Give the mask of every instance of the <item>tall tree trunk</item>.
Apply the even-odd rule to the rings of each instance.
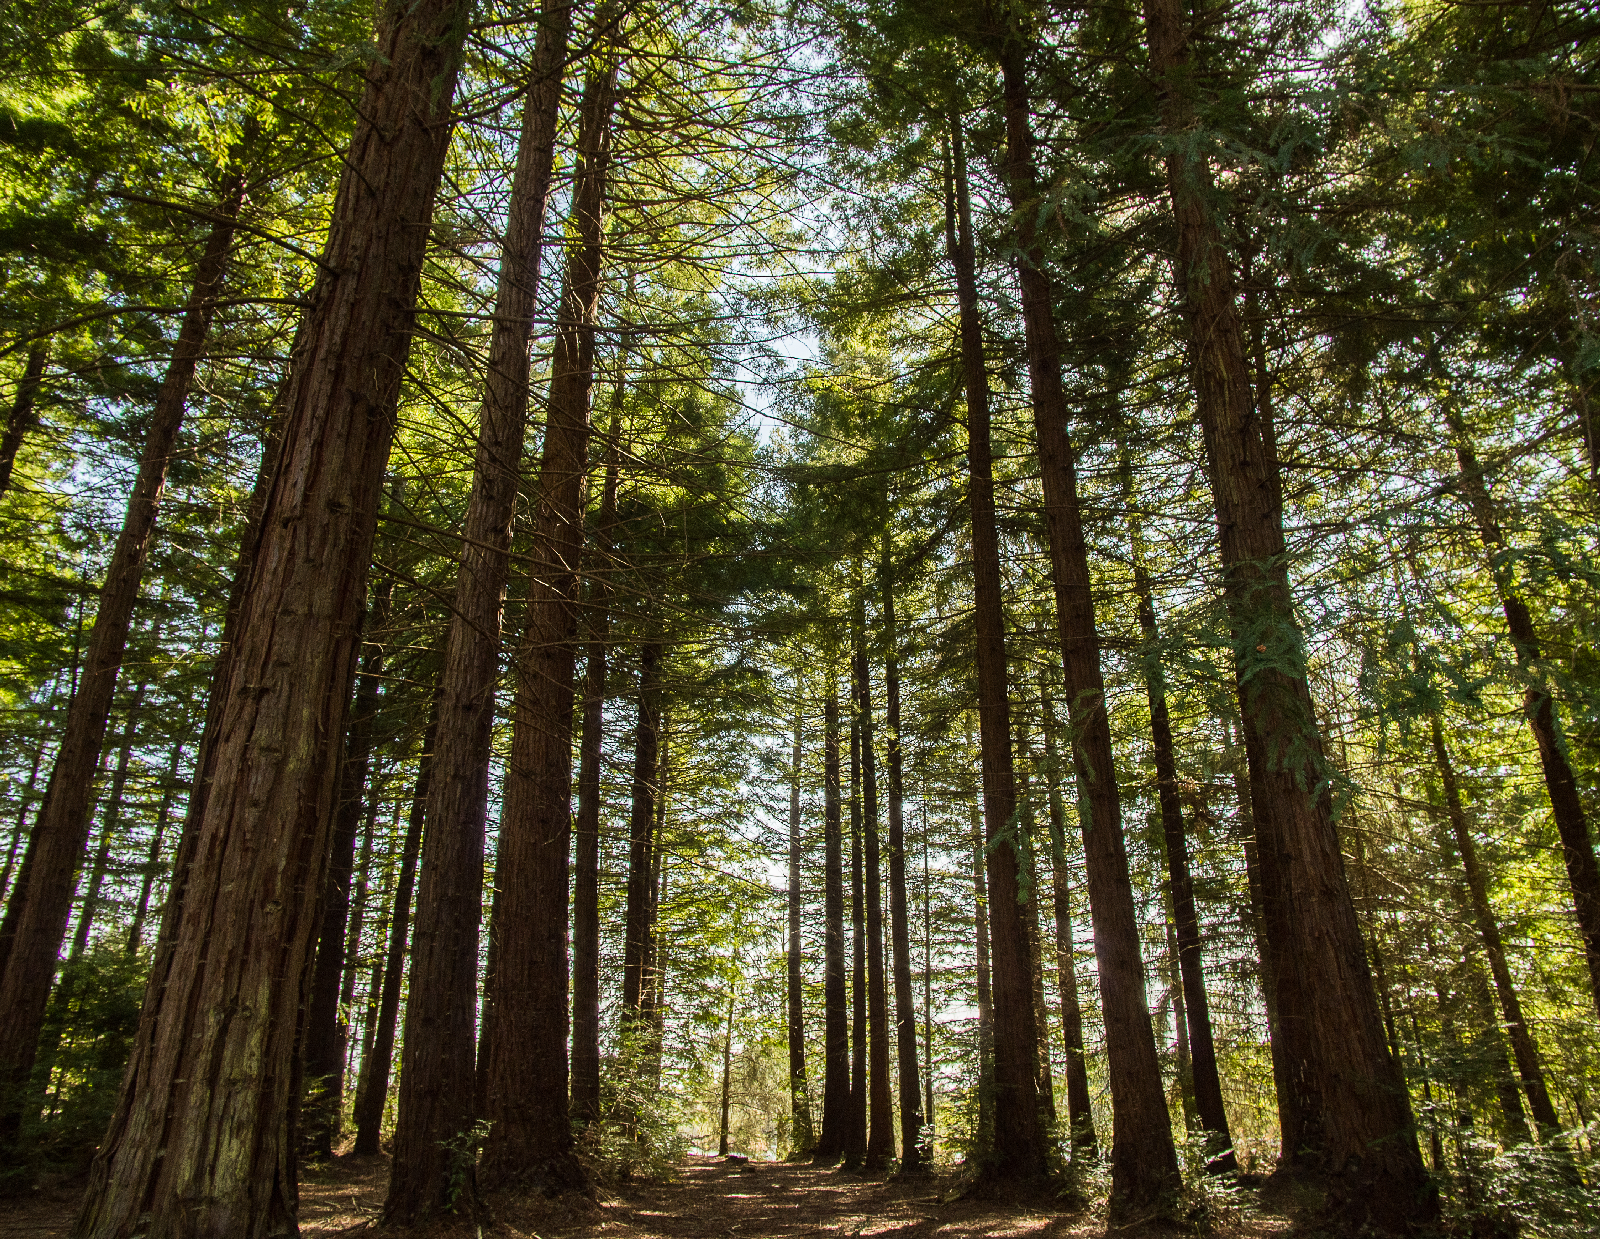
[[[803,949],[801,921],[802,903],[801,876],[801,811],[800,788],[804,716],[801,701],[802,682],[797,673],[795,680],[795,696],[788,831],[787,950],[786,960],[787,1002],[787,1035],[792,1126],[791,1159],[807,1158],[813,1153],[816,1142],[812,1125],[805,1059],[804,989],[802,971]]]
[[[178,773],[184,748],[188,740],[186,736],[174,746],[163,778],[161,798],[141,880],[140,892],[129,929],[126,951],[131,958],[137,956],[140,950],[155,879],[159,866],[166,832],[170,819],[173,798],[178,786]]]
[[[735,991],[730,987],[723,1051],[719,1147],[719,1156],[726,1157],[729,1153],[729,1136],[731,1101],[731,1049],[735,1003]]]
[[[363,622],[370,629],[357,680],[346,738],[323,901],[323,910],[303,1043],[305,1089],[299,1117],[302,1145],[309,1155],[323,1161],[329,1159],[342,1126],[345,1040],[341,1033],[341,987],[346,961],[346,944],[356,843],[363,817],[385,654],[382,640],[388,621],[394,581],[388,577],[377,589],[373,605]]]
[[[1489,902],[1487,880],[1461,798],[1459,784],[1438,716],[1430,718],[1431,741],[1446,800],[1446,812],[1462,863],[1473,917],[1485,952],[1521,1081],[1535,1122],[1545,1136],[1562,1128],[1546,1087],[1540,1055],[1521,1008],[1520,1001],[1511,976],[1498,923]]]
[[[48,340],[41,339],[30,343],[24,371],[18,383],[4,433],[0,440],[0,496],[10,487],[16,456],[28,432],[37,426],[39,421],[36,404],[48,358]]]
[[[69,961],[79,960],[86,951],[94,919],[98,911],[101,891],[109,864],[112,841],[121,815],[134,744],[143,722],[143,705],[149,688],[147,679],[137,685],[129,702],[116,764],[103,818],[101,837],[96,849],[69,953]],[[158,640],[159,626],[151,633],[152,641]]]
[[[1104,1021],[1113,1115],[1111,1225],[1165,1211],[1182,1188],[1144,984],[1145,972],[1124,838],[1091,584],[1054,317],[1054,295],[1035,236],[1038,203],[1024,46],[1009,36],[1001,46],[1007,140],[1007,183],[1022,260],[1019,273],[1034,417],[1074,760],[1090,814],[1083,843]]]
[[[891,534],[885,531],[881,566],[885,676],[885,719],[887,768],[889,905],[894,992],[901,1137],[900,1176],[921,1174],[927,1159],[922,1130],[925,1121],[917,1049],[917,1013],[911,978],[903,812],[903,756],[901,742],[900,690]]]
[[[174,350],[152,410],[134,484],[100,594],[81,681],[70,704],[49,781],[0,930],[0,1020],[6,1032],[0,1048],[0,1153],[10,1148],[17,1135],[21,1100],[30,1076],[74,892],[74,881],[87,841],[96,771],[170,464],[176,450],[194,374],[201,359],[224,277],[245,185],[240,153],[236,151],[219,188],[216,220],[205,241]]]
[[[371,1050],[364,1062],[353,1116],[357,1131],[352,1153],[373,1156],[380,1152],[382,1123],[388,1095],[398,1016],[417,863],[430,800],[440,716],[444,695],[442,687],[431,695],[429,718],[418,763],[418,772],[392,902],[382,991]]]
[[[1176,965],[1180,976],[1189,1055],[1190,1086],[1199,1123],[1206,1135],[1209,1172],[1222,1173],[1238,1169],[1218,1072],[1204,973],[1204,960],[1186,836],[1151,584],[1143,558],[1143,540],[1137,516],[1130,516],[1130,536],[1139,619],[1144,648],[1141,658],[1149,708],[1152,745],[1176,948]],[[1131,511],[1131,473],[1124,453],[1122,471]]]
[[[607,439],[601,503],[592,546],[587,605],[588,620],[578,787],[578,807],[574,823],[572,1030],[572,1107],[574,1120],[586,1126],[600,1116],[600,921],[599,917],[600,787],[609,628],[611,528],[615,520],[619,472],[620,417],[624,388],[623,359],[620,352],[611,421]]]
[[[11,880],[15,870],[16,854],[27,833],[27,822],[29,810],[33,807],[39,771],[47,744],[47,730],[42,726],[31,758],[29,775],[20,796],[16,820],[13,825],[4,865],[0,870],[0,902],[11,890]],[[49,697],[53,698],[59,686],[59,674],[52,683]]]
[[[1144,0],[1145,24],[1163,124],[1169,136],[1168,184],[1177,231],[1176,277],[1189,332],[1196,398],[1215,504],[1247,755],[1249,759],[1269,951],[1291,1087],[1287,1106],[1281,1102],[1283,1167],[1327,1176],[1323,1224],[1394,1232],[1428,1227],[1438,1214],[1437,1192],[1428,1181],[1413,1134],[1409,1102],[1388,1049],[1323,776],[1326,764],[1312,711],[1303,644],[1288,582],[1280,481],[1265,402],[1253,399],[1228,252],[1212,212],[1213,178],[1203,155],[1182,135],[1195,124],[1187,13],[1178,0]]]
[[[1019,837],[1024,852],[1026,900],[1024,904],[1036,1032],[1037,1093],[1042,1122],[1048,1126],[1054,1124],[1057,1119],[1053,1088],[1053,1064],[1050,1056],[1048,1007],[1044,985],[1044,956],[1038,909],[1039,878],[1034,836],[1037,824],[1032,798],[1031,777],[1032,758],[1025,731],[1018,727],[1017,750],[1024,763],[1019,779]]]
[[[652,895],[652,859],[657,791],[661,713],[661,642],[648,641],[640,648],[640,670],[629,838],[629,864],[626,897],[622,998],[623,1021],[638,1037],[642,1007],[646,994]]]
[[[825,1041],[823,1119],[813,1161],[827,1164],[838,1160],[844,1152],[850,1105],[850,1056],[844,954],[844,914],[839,736],[840,725],[836,666],[829,659],[824,724],[824,972]]]
[[[454,1174],[447,1145],[473,1126],[479,936],[491,742],[512,520],[527,425],[528,351],[537,297],[543,235],[572,8],[565,0],[551,0],[541,8],[504,240],[479,436],[437,708],[438,723],[431,767],[402,1056],[399,1109],[384,1225],[407,1225],[446,1204]]]
[[[659,1088],[662,1059],[665,1014],[665,987],[668,962],[667,941],[660,932],[659,919],[666,892],[667,872],[666,833],[670,764],[669,719],[664,708],[661,715],[655,825],[653,834],[651,895],[647,936],[645,997],[642,1007],[648,1028],[648,1059],[645,1078],[647,1087],[653,1091]]]
[[[946,248],[955,273],[959,306],[962,372],[967,406],[969,481],[976,634],[976,660],[981,764],[993,978],[994,1077],[994,1141],[985,1172],[997,1178],[1028,1179],[1045,1173],[1047,1154],[1045,1134],[1039,1120],[1036,1086],[1036,1033],[1024,915],[1017,898],[1020,858],[1016,842],[1016,804],[1007,694],[1007,672],[990,431],[989,395],[975,277],[975,264],[964,145],[959,114],[951,112],[953,180],[947,193]]]
[[[843,1166],[847,1170],[861,1169],[866,1158],[868,1109],[867,953],[866,949],[862,843],[863,808],[862,794],[860,694],[859,676],[852,648],[851,671],[851,704],[849,738],[850,782],[850,872],[852,957],[851,980],[851,1030],[850,1109],[845,1141]]]
[[[382,867],[382,884],[377,903],[377,918],[374,931],[375,948],[370,966],[362,1023],[353,1117],[358,1114],[369,1079],[372,1055],[381,1011],[381,998],[384,984],[389,926],[392,914],[397,860],[394,850],[396,840],[399,835],[400,799],[397,793],[395,805],[395,815],[389,831],[387,850],[389,854]]]
[[[895,1155],[893,1100],[889,1070],[888,1018],[882,917],[883,905],[874,724],[870,664],[866,648],[864,587],[858,566],[853,640],[861,735],[865,884],[868,1064],[867,1098],[869,1133],[865,1148],[865,1169],[870,1172],[882,1170]]]
[[[422,0],[410,6],[385,6],[315,288],[284,397],[282,438],[238,615],[205,805],[185,844],[193,861],[174,890],[174,945],[156,961],[119,1108],[96,1160],[79,1228],[85,1234],[128,1234],[136,1227],[168,1234],[268,1234],[292,1229],[296,1210],[294,1107],[299,1088],[297,1050],[317,928],[343,729],[386,461],[392,440],[433,205],[448,145],[458,58],[468,22],[464,0]]]
[[[933,1080],[934,1068],[931,987],[932,974],[931,959],[932,929],[931,906],[931,884],[925,810],[922,848],[923,870],[923,926],[924,932],[923,989],[923,1006],[924,1052],[927,1068],[924,1084],[924,1121],[928,1134],[929,1157],[931,1161],[932,1137],[935,1126],[934,1091]]]
[[[1527,678],[1522,707],[1538,749],[1552,812],[1559,836],[1591,982],[1592,1000],[1600,1013],[1600,867],[1556,713],[1553,695],[1542,665],[1542,653],[1530,611],[1516,584],[1509,548],[1501,529],[1497,510],[1459,410],[1447,399],[1444,407],[1458,457],[1459,481],[1488,556],[1520,671]]]
[[[481,1172],[490,1184],[529,1183],[551,1190],[589,1191],[589,1174],[573,1155],[568,1102],[568,929],[574,679],[583,527],[581,498],[585,477],[597,315],[602,279],[603,216],[618,63],[606,33],[587,74],[581,106],[572,214],[576,237],[568,259],[553,357],[534,546],[541,565],[531,576],[524,632],[517,656],[511,759],[506,774],[497,870],[501,919],[490,931],[498,938],[493,1049],[489,1069],[489,1124]],[[615,20],[606,8],[598,18],[604,27]]]
[[[1041,696],[1044,719],[1044,741],[1049,813],[1059,998],[1062,1015],[1068,1118],[1073,1156],[1093,1163],[1099,1156],[1087,1072],[1081,1008],[1075,969],[1075,951],[1067,861],[1064,805],[1060,787],[1060,764],[1055,738],[1058,725],[1048,688],[1041,674]]]
[[[972,878],[974,890],[975,990],[977,1003],[978,1082],[979,1098],[976,1147],[981,1150],[992,1148],[994,1125],[994,1028],[987,885],[985,879],[983,818],[975,800],[971,810],[972,848]]]

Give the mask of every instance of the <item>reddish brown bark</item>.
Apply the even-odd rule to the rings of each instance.
[[[9,489],[16,456],[28,432],[38,425],[37,400],[48,358],[48,341],[38,340],[30,344],[23,374],[19,380],[4,434],[0,439],[0,495]]]
[[[493,999],[495,1026],[488,1076],[488,1134],[480,1173],[489,1184],[525,1183],[549,1191],[588,1190],[588,1173],[573,1156],[568,1101],[568,863],[571,829],[572,727],[584,489],[597,312],[602,280],[603,215],[617,72],[617,58],[602,46],[586,78],[580,113],[578,156],[572,213],[576,239],[568,258],[553,358],[533,554],[523,637],[517,653],[512,748],[506,775],[497,866],[499,921],[490,927],[499,942]]]
[[[541,9],[503,247],[480,430],[442,676],[413,943],[392,1172],[383,1218],[393,1226],[423,1217],[454,1197],[448,1147],[473,1125],[478,956],[491,741],[510,536],[527,423],[528,348],[536,305],[541,249],[571,14],[566,0],[552,0]]]
[[[1461,486],[1478,527],[1502,603],[1518,666],[1527,680],[1522,707],[1538,749],[1551,808],[1560,841],[1591,982],[1592,1000],[1600,1013],[1600,869],[1576,781],[1556,716],[1553,695],[1541,665],[1542,653],[1530,611],[1516,584],[1498,514],[1464,423],[1453,404],[1446,403],[1446,414],[1455,442]]]
[[[183,846],[190,861],[169,902],[172,946],[158,955],[118,1110],[94,1166],[79,1229],[82,1234],[273,1234],[295,1227],[294,1102],[298,1091],[297,1048],[316,932],[343,728],[383,478],[412,330],[428,228],[451,129],[451,104],[468,9],[460,0],[422,0],[383,11],[320,269],[282,406],[282,442],[239,611],[204,808]]]
[[[803,955],[801,916],[803,902],[801,886],[801,810],[800,789],[803,731],[803,714],[800,699],[802,685],[796,676],[789,809],[786,980],[787,1041],[791,1103],[791,1158],[807,1158],[814,1152],[816,1140],[812,1123],[805,1059],[804,993],[802,967]]]
[[[1087,553],[1077,492],[1076,470],[1054,318],[1054,295],[1034,233],[1038,204],[1024,46],[1008,37],[1000,49],[1007,134],[1007,186],[1014,215],[1017,243],[1024,256],[1019,271],[1035,429],[1073,753],[1087,816],[1083,824],[1087,878],[1104,1020],[1113,1115],[1111,1225],[1168,1210],[1181,1186],[1144,983],[1145,972],[1125,845]]]
[[[1068,1120],[1073,1155],[1093,1161],[1099,1155],[1087,1075],[1081,1008],[1075,969],[1075,948],[1071,912],[1070,883],[1066,859],[1065,811],[1060,786],[1060,765],[1055,738],[1057,723],[1050,694],[1041,675],[1041,695],[1044,717],[1045,764],[1050,821],[1053,909],[1055,917],[1058,992],[1062,1016]]]
[[[1306,679],[1302,639],[1287,578],[1278,468],[1266,425],[1253,400],[1229,256],[1209,206],[1214,188],[1210,168],[1183,133],[1194,125],[1188,18],[1179,0],[1145,0],[1146,29],[1164,126],[1175,144],[1167,158],[1168,185],[1177,229],[1176,280],[1188,328],[1196,399],[1214,497],[1257,835],[1266,936],[1290,1091],[1281,1102],[1283,1169],[1317,1172],[1327,1185],[1324,1224],[1358,1230],[1402,1232],[1429,1227],[1439,1208],[1415,1142],[1409,1103],[1388,1049],[1324,782],[1325,764]]]
[[[638,1024],[645,995],[651,925],[652,870],[661,714],[661,642],[646,642],[641,648],[629,838],[629,863],[626,893],[622,995],[623,1020],[631,1025]]]
[[[380,643],[370,642],[362,660],[345,741],[340,792],[335,808],[327,878],[322,896],[323,911],[303,1042],[304,1077],[307,1085],[299,1120],[303,1145],[310,1155],[323,1160],[330,1158],[342,1125],[345,1049],[341,1018],[341,988],[346,958],[346,932],[351,910],[351,891],[357,838],[363,818],[380,684],[384,668],[384,650]],[[382,585],[363,626],[381,630],[386,626],[393,587],[391,578]]]
[[[225,174],[219,192],[216,219],[204,243],[177,340],[151,414],[135,480],[99,598],[81,678],[69,708],[47,787],[0,930],[0,1151],[16,1138],[22,1098],[32,1069],[74,891],[74,881],[87,842],[94,785],[111,707],[171,460],[176,450],[195,370],[202,357],[232,245],[234,222],[245,195],[244,172],[236,162]]]
[[[927,1160],[921,1129],[925,1121],[917,1049],[917,1016],[911,977],[903,813],[903,757],[900,737],[901,723],[898,648],[890,538],[886,532],[882,557],[883,637],[885,648],[885,719],[887,771],[889,903],[901,1135],[900,1176],[918,1174]]]
[[[1430,721],[1432,745],[1445,796],[1446,812],[1461,860],[1474,921],[1490,966],[1491,975],[1522,1084],[1534,1119],[1545,1136],[1562,1128],[1547,1089],[1538,1049],[1524,1015],[1508,965],[1500,929],[1488,897],[1488,882],[1465,811],[1455,770],[1448,750],[1440,720],[1435,715]]]
[[[419,761],[418,772],[392,900],[383,982],[371,1048],[364,1060],[353,1117],[357,1131],[352,1152],[363,1156],[380,1153],[382,1123],[389,1089],[412,902],[417,865],[430,795],[441,693],[434,692]]]
[[[814,1162],[832,1163],[844,1153],[850,1105],[850,1055],[844,953],[844,913],[839,735],[839,707],[836,670],[830,660],[825,704],[824,735],[824,974],[825,1040],[823,1116],[820,1134],[814,1154]]]
[[[979,733],[993,991],[994,1067],[994,1142],[985,1170],[997,1178],[1027,1179],[1045,1173],[1046,1142],[1038,1111],[1036,1076],[1036,1029],[1023,909],[1017,898],[1020,857],[1016,844],[1016,803],[1007,694],[1007,673],[990,432],[989,394],[977,296],[965,153],[959,115],[951,115],[953,182],[947,195],[946,248],[956,276],[961,338],[961,367],[967,406],[969,482],[974,589]]]
[[[600,1115],[600,921],[599,917],[600,785],[609,629],[611,528],[615,520],[619,472],[618,458],[623,377],[619,369],[606,450],[601,502],[590,554],[587,636],[578,786],[578,807],[574,823],[572,1030],[572,1110],[577,1122],[588,1124]]]

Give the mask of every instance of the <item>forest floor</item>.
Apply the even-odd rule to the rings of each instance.
[[[433,1228],[418,1234],[508,1237],[857,1237],[1057,1237],[1105,1235],[1105,1217],[1094,1210],[1070,1210],[1048,1196],[945,1199],[954,1185],[949,1176],[904,1180],[866,1177],[826,1167],[754,1160],[739,1166],[715,1157],[691,1156],[670,1182],[636,1182],[601,1191],[596,1203],[505,1197],[490,1200],[478,1218],[444,1230]],[[376,1217],[385,1196],[388,1159],[343,1157],[303,1173],[300,1189],[301,1236],[377,1237]],[[82,1181],[43,1187],[27,1199],[0,1202],[0,1237],[69,1237]],[[1276,1237],[1292,1233],[1291,1216],[1258,1203],[1253,1190],[1239,1192],[1236,1206],[1204,1234],[1243,1237]]]

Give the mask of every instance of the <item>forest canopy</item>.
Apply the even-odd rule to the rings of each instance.
[[[950,1178],[956,1193],[1046,1189],[1113,1229],[1221,1227],[1239,1185],[1290,1185],[1317,1234],[1592,1234],[1600,1225],[1600,594],[1600,16],[1584,3],[930,0],[382,0],[3,1],[0,67],[0,1195],[64,1176],[84,1192],[75,1235],[293,1234],[300,1172],[355,1154],[389,1160],[380,1229],[422,1229],[506,1192],[587,1198],[605,1183],[672,1178],[691,1151]]]

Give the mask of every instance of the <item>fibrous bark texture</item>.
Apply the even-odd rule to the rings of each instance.
[[[1287,577],[1279,476],[1269,428],[1252,396],[1229,256],[1210,207],[1213,187],[1209,166],[1185,132],[1195,124],[1188,16],[1178,0],[1145,0],[1151,66],[1160,84],[1161,115],[1172,144],[1166,164],[1177,235],[1176,278],[1189,330],[1193,375],[1216,512],[1257,839],[1267,945],[1287,1073],[1288,1097],[1279,1099],[1284,1170],[1313,1170],[1327,1183],[1325,1223],[1350,1229],[1400,1232],[1427,1228],[1437,1216],[1439,1202],[1422,1166],[1403,1083],[1390,1056],[1323,778],[1326,764],[1312,710],[1302,640]]]
[[[384,9],[315,287],[283,401],[281,443],[241,601],[203,812],[184,844],[191,854],[180,884],[176,875],[167,920],[119,1105],[94,1166],[79,1229],[84,1234],[246,1235],[283,1233],[295,1227],[294,1101],[298,1087],[296,1054],[315,938],[343,729],[386,461],[394,430],[431,215],[451,130],[453,93],[468,7],[462,0],[423,0]]]
[[[1027,1179],[1046,1170],[1046,1140],[1038,1112],[1036,1070],[1036,1028],[1023,908],[1018,900],[1020,854],[1017,845],[1016,802],[1007,693],[1007,674],[990,431],[989,395],[975,277],[975,265],[963,138],[959,116],[951,115],[953,180],[947,199],[946,247],[955,272],[960,313],[961,367],[967,406],[970,516],[974,582],[979,730],[993,998],[994,1064],[994,1141],[986,1170],[995,1177]]]
[[[72,902],[76,875],[87,842],[97,767],[169,468],[175,452],[195,371],[202,357],[232,245],[234,226],[245,192],[244,170],[236,162],[223,177],[215,221],[204,244],[173,353],[153,406],[132,491],[102,588],[77,691],[71,701],[47,787],[0,930],[0,1018],[6,1033],[0,1048],[0,1151],[8,1149],[15,1138]]]
[[[453,1193],[448,1147],[473,1125],[478,954],[490,753],[508,553],[527,421],[528,349],[537,297],[541,247],[572,7],[563,0],[551,0],[541,11],[503,247],[481,423],[439,696],[411,961],[410,999],[406,1009],[394,1158],[384,1217],[389,1224],[408,1223],[442,1206]]]
[[[491,1184],[522,1182],[550,1191],[588,1190],[588,1174],[573,1156],[568,1101],[568,864],[571,825],[572,725],[583,526],[582,512],[597,315],[602,279],[603,213],[618,65],[616,56],[602,45],[588,73],[580,109],[578,156],[572,213],[576,240],[569,252],[553,356],[533,555],[524,631],[517,655],[511,760],[507,770],[497,865],[498,919],[491,929],[498,951],[493,997],[495,1025],[488,1071],[487,1137],[480,1174]]]

